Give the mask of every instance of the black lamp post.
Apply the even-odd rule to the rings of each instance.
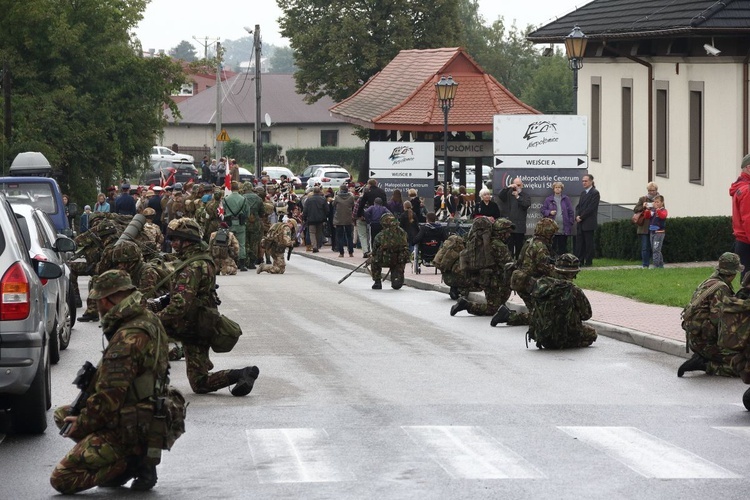
[[[569,60],[569,66],[573,73],[573,84],[574,104],[573,113],[577,115],[577,101],[578,79],[578,71],[583,67],[583,58],[587,43],[587,36],[582,32],[578,26],[574,26],[573,30],[565,39],[566,54]]]
[[[439,102],[442,108],[444,117],[444,197],[448,197],[450,193],[448,189],[448,183],[452,172],[450,166],[448,159],[448,114],[450,109],[453,105],[453,103],[457,89],[458,83],[453,80],[451,76],[446,77],[442,76],[439,81],[435,85]],[[435,207],[436,212],[438,207]]]

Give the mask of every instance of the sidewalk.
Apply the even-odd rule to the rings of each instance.
[[[593,318],[589,322],[600,335],[639,345],[646,348],[685,358],[690,357],[685,351],[685,335],[680,325],[681,308],[642,303],[619,296],[596,291],[586,290],[586,295],[591,303]],[[355,250],[355,257],[341,257],[328,246],[321,248],[318,253],[306,252],[304,246],[295,248],[294,255],[313,259],[350,270],[365,262],[361,250]],[[413,272],[413,265],[408,265],[405,274],[405,285],[415,288],[438,291],[448,294],[449,287],[442,283],[440,273],[435,274],[435,268],[422,266],[420,275]],[[523,301],[513,293],[508,305],[514,308],[524,308]],[[596,272],[596,269],[584,269],[583,272]],[[359,272],[367,272],[364,267]],[[707,266],[714,263],[702,263]]]

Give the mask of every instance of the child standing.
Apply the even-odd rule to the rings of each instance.
[[[656,195],[652,202],[645,204],[644,217],[648,221],[650,241],[652,250],[652,254],[653,264],[655,268],[663,268],[664,266],[662,251],[663,244],[665,236],[665,223],[668,213],[664,205],[664,197],[661,195]]]

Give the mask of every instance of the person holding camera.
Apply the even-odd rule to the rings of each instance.
[[[648,222],[645,218],[645,211],[653,208],[653,200],[658,194],[658,186],[652,182],[647,183],[647,195],[640,197],[634,208],[634,215],[643,214],[643,217],[635,218],[637,233],[640,240],[641,247],[642,267],[648,269],[651,259],[652,252],[650,243],[649,226]],[[641,224],[637,224],[638,219]]]
[[[523,190],[523,183],[521,179],[516,177],[509,186],[500,191],[498,197],[501,202],[501,216],[509,219],[515,226],[507,242],[508,247],[515,259],[519,258],[522,247],[524,243],[526,228],[527,212],[531,205],[531,198],[529,194]]]

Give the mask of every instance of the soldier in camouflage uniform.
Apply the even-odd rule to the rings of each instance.
[[[398,221],[394,215],[389,212],[381,216],[380,223],[382,228],[373,242],[372,254],[370,263],[373,282],[372,289],[382,289],[382,267],[390,267],[391,277],[391,285],[393,289],[400,289],[404,282],[404,272],[406,263],[410,262],[411,254],[408,249],[407,233],[400,226]]]
[[[205,240],[208,244],[208,239],[213,232],[217,231],[221,221],[219,215],[219,209],[223,197],[224,191],[222,187],[216,187],[213,191],[213,197],[205,206],[205,214],[203,222],[197,220],[202,227],[205,236]]]
[[[98,486],[118,486],[135,477],[130,489],[141,491],[150,490],[157,482],[156,465],[150,460],[144,460],[148,442],[147,430],[154,413],[154,395],[157,389],[156,384],[168,384],[167,338],[163,326],[156,316],[141,305],[141,296],[124,271],[110,270],[95,278],[90,297],[97,302],[103,333],[108,341],[90,388],[91,393],[78,416],[70,416],[70,406],[57,407],[53,417],[60,430],[68,421],[72,425],[65,435],[76,441],[75,445],[54,469],[50,479],[51,485],[62,494],[70,494]]]
[[[503,218],[493,221],[486,217],[477,217],[473,223],[472,230],[480,225],[491,225],[491,235],[488,243],[490,247],[482,250],[492,256],[492,266],[471,273],[471,277],[481,288],[485,295],[486,302],[473,302],[464,297],[459,297],[457,303],[452,306],[450,313],[452,317],[459,311],[466,310],[469,314],[483,316],[493,315],[509,299],[511,292],[509,283],[505,276],[505,264],[512,262],[513,258],[505,242],[515,226],[510,220]]]
[[[554,276],[541,277],[535,283],[532,294],[535,299],[535,305],[530,320],[529,339],[536,342],[537,348],[560,349],[590,346],[598,338],[595,329],[582,323],[592,317],[591,305],[583,291],[572,282],[580,270],[579,259],[572,254],[566,253],[556,259],[554,267]],[[554,332],[549,336],[544,336],[547,331]],[[551,292],[554,288],[556,293],[553,297]],[[543,301],[550,299],[549,303]]]
[[[244,396],[250,393],[259,374],[258,367],[249,366],[242,369],[226,370],[210,373],[213,366],[209,357],[210,340],[202,335],[198,325],[200,310],[204,308],[217,308],[218,299],[215,288],[216,276],[216,265],[207,251],[209,246],[203,241],[197,222],[189,218],[182,218],[169,222],[167,236],[171,243],[173,251],[179,256],[183,263],[190,261],[173,275],[170,285],[170,302],[158,315],[171,337],[182,341],[186,361],[187,375],[192,389],[195,393],[202,394],[215,391],[235,384],[231,391],[233,396]]]
[[[219,229],[211,234],[209,240],[209,252],[214,260],[217,270],[217,274],[230,275],[236,275],[238,271],[236,261],[239,255],[239,243],[233,233],[229,232],[227,223],[222,222]]]
[[[685,372],[699,370],[711,374],[726,376],[737,376],[730,363],[735,353],[725,353],[718,345],[718,329],[720,318],[720,306],[725,296],[733,294],[732,282],[738,273],[743,269],[738,255],[730,252],[726,252],[720,256],[715,272],[694,291],[689,307],[691,311],[683,319],[682,326],[686,333],[687,344],[694,353],[693,357],[682,364],[678,370],[678,377],[682,377]]]
[[[260,263],[255,273],[259,274],[265,272],[273,274],[284,274],[285,270],[285,253],[289,249],[293,248],[293,242],[292,235],[297,233],[297,223],[295,219],[288,217],[285,222],[278,222],[273,225],[261,241],[261,246],[268,255],[272,256],[273,264]]]
[[[158,289],[154,289],[168,274],[164,266],[155,264],[151,262],[144,262],[140,247],[135,243],[131,241],[123,241],[113,246],[111,260],[115,267],[128,273],[133,284],[145,298],[151,298],[163,295],[169,292],[168,284],[163,285]]]
[[[272,225],[277,222],[276,217],[277,219],[274,203],[270,201],[265,189],[259,185],[256,189],[256,193],[262,199],[264,211],[261,220],[261,238],[267,235]],[[270,254],[266,254],[262,246],[259,250],[258,260],[256,260],[256,264],[262,263],[264,259],[266,264],[271,264],[271,258]]]
[[[146,222],[143,227],[143,232],[147,237],[149,241],[153,243],[154,249],[157,253],[164,241],[164,236],[159,226],[153,222],[153,218],[156,212],[153,208],[148,207],[144,209],[142,213],[146,219]]]
[[[84,254],[87,264],[84,270],[76,265],[76,272],[80,271],[84,271],[93,278],[112,267],[110,257],[112,247],[119,237],[119,232],[114,222],[105,217],[95,219],[94,224],[84,235],[91,233],[93,234],[87,239],[87,245],[90,244],[92,248],[90,252],[84,250]],[[83,322],[96,321],[99,319],[96,307],[96,303],[91,298],[87,298],[86,305],[86,309],[83,315],[76,320]],[[89,290],[91,285],[89,281]]]
[[[265,210],[262,199],[255,192],[250,182],[243,183],[243,195],[247,202],[248,206],[248,215],[246,225],[246,251],[247,265],[248,269],[255,269],[257,261],[260,255],[260,243],[263,235],[262,220],[264,216]]]

